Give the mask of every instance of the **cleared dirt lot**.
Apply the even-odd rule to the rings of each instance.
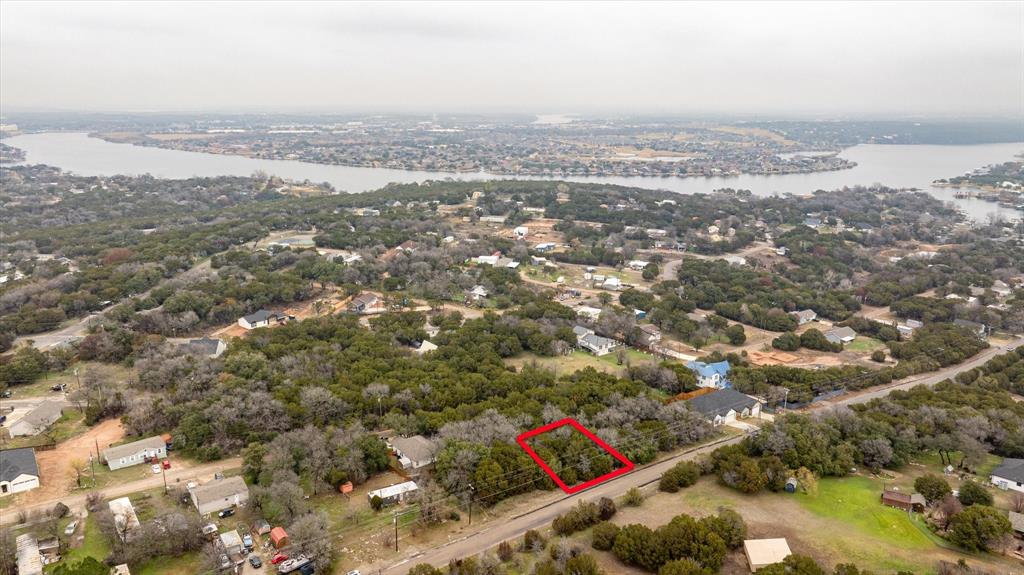
[[[60,497],[69,493],[76,487],[75,467],[80,464],[84,469],[88,467],[90,453],[94,454],[97,443],[101,451],[108,446],[123,439],[126,434],[123,425],[118,419],[104,421],[89,429],[83,434],[61,443],[53,450],[35,452],[40,472],[41,487],[28,492],[20,503],[31,503]]]

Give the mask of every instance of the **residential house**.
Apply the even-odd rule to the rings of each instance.
[[[915,330],[923,326],[923,322],[918,320],[908,319],[903,323],[897,325],[897,329],[901,336],[910,338]]]
[[[1012,490],[1024,493],[1024,459],[1014,458],[1005,458],[998,467],[993,470],[990,475],[990,480],[992,484],[1001,489],[1006,490]]]
[[[662,337],[662,333],[658,327],[652,324],[643,324],[637,327],[641,331],[640,340],[641,344],[647,347],[651,347],[661,341]]]
[[[187,353],[194,355],[215,358],[223,354],[227,347],[226,343],[222,340],[218,338],[205,338],[192,339],[182,345],[183,350]]]
[[[414,497],[418,489],[418,485],[413,481],[409,481],[393,485],[380,489],[368,492],[367,494],[368,498],[371,502],[375,496],[380,498],[385,505],[389,505],[402,502]]]
[[[496,266],[501,256],[500,252],[496,252],[495,254],[482,256],[477,256],[473,261],[478,265],[487,265]]]
[[[728,255],[721,258],[725,261],[730,265],[741,266],[747,265],[747,261],[745,257],[734,255]]]
[[[418,346],[414,349],[414,353],[421,355],[434,350],[438,349],[438,346],[430,341],[425,340],[420,342]]]
[[[27,412],[20,418],[8,424],[8,430],[11,437],[28,436],[34,436],[44,431],[61,417],[63,408],[61,403],[57,401],[43,401]]]
[[[953,323],[956,325],[967,328],[980,338],[985,339],[988,334],[988,329],[986,325],[972,321],[960,319],[956,319]]]
[[[991,289],[998,297],[1003,298],[1007,297],[1012,294],[1012,290],[1006,283],[1001,280],[996,280],[992,285]]]
[[[891,490],[884,490],[881,496],[881,504],[907,511],[923,512],[926,506],[926,500],[920,493],[908,493]]]
[[[248,330],[254,329],[262,327],[267,327],[273,324],[280,324],[290,319],[288,315],[278,312],[262,309],[251,314],[244,316],[238,320],[238,325]]]
[[[602,356],[612,352],[620,344],[615,340],[597,335],[594,331],[588,328],[581,326],[576,326],[572,329],[577,337],[577,343],[580,348],[585,349],[598,356]]]
[[[249,489],[244,480],[241,476],[233,476],[212,481],[189,490],[192,501],[201,516],[229,508],[243,506],[249,499]]]
[[[410,437],[393,437],[388,440],[388,445],[397,456],[402,469],[409,470],[418,470],[434,463],[437,450],[437,446],[432,441],[421,435],[415,435]]]
[[[827,340],[833,344],[838,343],[846,344],[854,341],[858,334],[851,327],[839,327],[828,331],[824,334]]]
[[[556,244],[551,242],[542,242],[544,243],[539,243],[534,246],[534,250],[542,253],[547,252],[553,250],[556,246]]]
[[[16,553],[17,571],[18,575],[43,575],[43,567],[42,558],[39,552],[37,539],[34,535],[27,533],[16,537],[15,541]]]
[[[155,459],[160,459],[166,457],[166,441],[160,436],[155,436],[118,446],[107,448],[101,453],[110,470],[115,470],[149,462]]]
[[[813,229],[816,229],[822,225],[822,222],[820,218],[812,217],[808,217],[803,220],[802,224]]]
[[[699,413],[715,425],[726,424],[737,420],[751,417],[759,418],[761,413],[761,404],[758,400],[729,388],[724,388],[698,396],[685,402],[691,409]]]
[[[607,290],[616,291],[622,288],[622,283],[620,279],[616,277],[610,277],[605,278],[601,286],[602,288]]]
[[[806,309],[791,313],[792,316],[798,321],[798,325],[804,325],[811,322],[815,321],[817,318],[816,312],[811,309]]]
[[[1024,514],[1012,511],[1009,511],[1008,519],[1009,519],[1015,536],[1019,538],[1024,538]]]
[[[651,262],[640,260],[632,260],[627,263],[629,268],[635,271],[641,271]]]
[[[489,215],[487,216],[481,216],[479,219],[480,222],[494,224],[504,224],[506,220],[506,216],[501,216]]]
[[[133,506],[127,496],[109,501],[108,506],[113,516],[115,530],[118,537],[125,541],[129,540],[141,526]]]
[[[370,293],[363,293],[352,299],[348,306],[348,311],[355,313],[369,313],[374,308],[378,307],[379,298],[376,294]]]
[[[580,306],[576,308],[577,316],[586,318],[590,320],[597,320],[599,317],[602,310],[601,309],[589,306]]]
[[[8,449],[0,450],[0,497],[29,490],[39,487],[39,471],[33,448]]]
[[[744,552],[751,572],[753,573],[767,566],[783,562],[791,553],[787,540],[784,538],[767,539],[744,540]]]
[[[667,236],[667,231],[663,229],[650,228],[645,230],[646,234],[649,238],[663,238]]]
[[[471,302],[478,303],[484,300],[488,297],[489,293],[485,287],[481,285],[477,285],[467,292],[467,299]]]
[[[721,388],[730,387],[727,376],[730,369],[730,365],[728,361],[723,361],[709,364],[704,362],[696,361],[690,361],[685,366],[695,373],[700,387],[708,387]]]

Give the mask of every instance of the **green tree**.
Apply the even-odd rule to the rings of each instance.
[[[733,324],[726,328],[723,333],[728,339],[730,344],[737,346],[746,342],[746,335],[743,326],[740,324]]]
[[[799,349],[801,341],[799,336],[790,332],[786,332],[772,340],[771,344],[773,348],[785,351],[795,351]]]
[[[928,473],[914,480],[914,489],[923,496],[929,505],[934,505],[951,493],[951,489],[947,481],[942,477],[932,473]]]
[[[988,506],[976,504],[969,506],[952,518],[950,530],[950,540],[955,543],[971,551],[982,551],[990,549],[1003,537],[1012,533],[1012,526],[1009,520],[1003,512]]]
[[[661,566],[658,571],[658,575],[708,575],[712,572],[704,569],[701,565],[691,558],[685,558],[677,560],[670,561]]]
[[[607,521],[596,524],[591,532],[592,540],[591,546],[595,549],[606,551],[611,550],[614,544],[620,528],[616,525]]]
[[[781,562],[757,570],[757,575],[826,575],[826,572],[811,558],[807,556],[795,554],[791,554]]]
[[[667,559],[665,550],[655,532],[646,526],[637,524],[631,524],[622,528],[615,539],[612,551],[616,558],[625,563],[638,566],[651,571],[656,571]]]
[[[974,481],[966,481],[960,487],[958,498],[964,506],[981,505],[992,505],[993,501],[993,497],[991,493],[978,483]]]

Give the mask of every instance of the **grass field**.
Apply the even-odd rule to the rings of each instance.
[[[855,340],[845,345],[845,350],[854,352],[869,353],[878,349],[882,349],[886,347],[884,343],[878,340],[871,338],[862,336],[858,336]]]

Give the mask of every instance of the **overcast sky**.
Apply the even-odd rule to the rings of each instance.
[[[493,111],[556,113],[697,113],[831,115],[1003,115],[1024,116],[1024,2],[876,3],[567,4],[417,3],[404,4],[316,3],[25,3],[5,0],[0,5],[0,104],[6,111],[50,109],[141,111],[379,111],[452,112]]]

